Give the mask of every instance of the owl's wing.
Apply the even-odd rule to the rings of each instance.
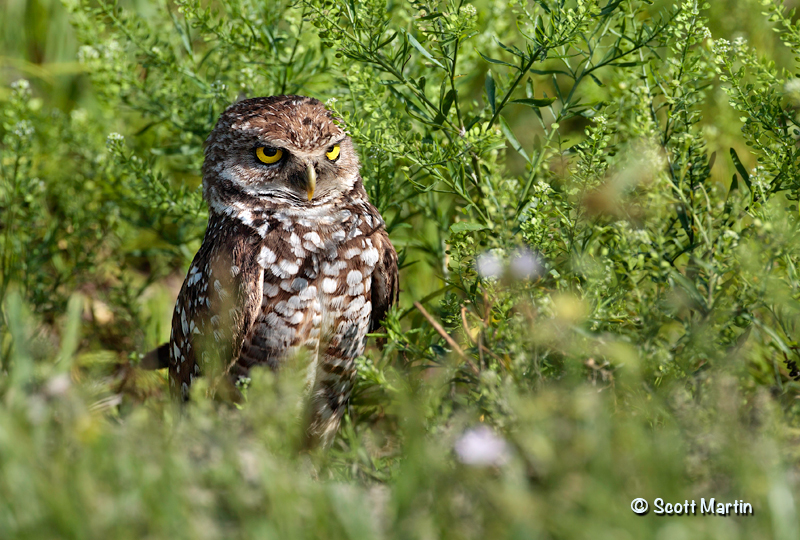
[[[252,254],[254,247],[250,237],[240,233],[238,227],[221,225],[210,221],[204,242],[193,261],[178,298],[173,316],[169,355],[170,391],[187,399],[193,378],[201,374],[211,377],[212,384],[219,383],[238,357],[244,337],[249,332],[260,306],[263,273]]]
[[[399,293],[398,266],[398,259],[397,254],[385,230],[378,230],[372,237],[373,246],[378,250],[379,257],[372,275],[371,290],[371,299],[372,309],[370,325],[370,331],[374,331],[380,328],[383,320],[393,304],[397,301]]]

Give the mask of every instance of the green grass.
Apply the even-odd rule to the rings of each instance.
[[[800,35],[794,12],[770,2],[541,1],[521,2],[267,2],[252,0],[137,2],[17,0],[0,7],[0,538],[798,538],[800,302],[798,202],[800,195],[800,85],[794,75]],[[385,323],[385,347],[368,346],[347,415],[331,449],[299,453],[300,364],[279,373],[256,371],[240,406],[213,400],[201,379],[189,405],[181,408],[168,397],[165,374],[138,369],[142,353],[167,340],[174,299],[204,231],[206,211],[199,189],[203,142],[223,108],[239,98],[296,92],[322,99],[343,118],[363,160],[362,176],[401,256],[401,299]],[[700,500],[745,501],[755,509],[749,516],[700,516]],[[659,516],[652,509],[656,497],[673,504],[696,500],[699,515]],[[651,512],[638,517],[629,506],[639,496],[649,501]],[[458,347],[430,323],[432,316]]]

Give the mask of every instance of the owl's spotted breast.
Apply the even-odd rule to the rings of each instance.
[[[374,274],[381,255],[375,244],[377,236],[384,235],[382,219],[368,204],[362,202],[331,210],[330,215],[317,219],[290,211],[278,211],[269,218],[271,226],[255,253],[263,278],[261,306],[251,330],[246,337],[233,373],[244,376],[252,366],[262,364],[277,368],[287,358],[303,353],[317,363],[311,370],[308,382],[317,415],[311,424],[311,432],[324,438],[330,436],[328,422],[341,415],[341,409],[348,399],[355,374],[354,360],[363,352],[365,337],[371,325],[373,309],[371,296]]]

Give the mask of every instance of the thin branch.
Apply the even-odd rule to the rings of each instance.
[[[419,302],[414,302],[414,306],[426,319],[432,326],[445,340],[452,349],[457,354],[466,362],[475,374],[479,374],[480,372],[478,368],[454,340],[445,330],[438,321],[435,320]]]

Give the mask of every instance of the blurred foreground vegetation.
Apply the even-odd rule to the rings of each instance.
[[[130,0],[5,0],[0,9],[0,538],[10,538],[800,538],[799,497],[800,298],[798,208],[800,193],[800,80],[795,74],[800,48],[800,27],[788,2],[722,0],[709,5],[635,0],[409,2]],[[165,374],[137,369],[143,353],[167,340],[173,301],[204,232],[206,212],[199,189],[203,142],[224,107],[238,99],[280,93],[315,95],[339,113],[360,149],[367,188],[403,260],[401,305],[387,319],[384,349],[368,348],[348,415],[331,450],[297,453],[299,385],[292,373],[255,372],[240,408],[202,397],[181,411],[167,396]],[[677,502],[705,499],[753,504],[753,516],[636,516],[629,506],[636,497]]]

